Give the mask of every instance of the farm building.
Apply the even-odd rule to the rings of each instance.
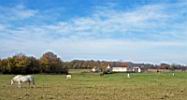
[[[128,70],[129,64],[127,63],[114,63],[112,66],[112,72],[127,72]]]
[[[112,67],[112,72],[127,72],[128,71],[128,67]]]
[[[129,67],[131,68],[127,67],[112,67],[112,72],[142,72],[140,67]]]
[[[134,66],[130,63],[122,63],[124,64],[120,64],[117,66],[112,66],[112,72],[141,72],[141,68],[137,66]]]
[[[141,68],[137,66],[133,66],[133,65],[126,63],[122,63],[124,64],[119,64],[111,65],[107,64],[109,65],[105,66],[105,71],[110,72],[142,72]],[[99,67],[93,67],[91,70],[91,72],[100,72],[103,70]]]

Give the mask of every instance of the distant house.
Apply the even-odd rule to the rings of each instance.
[[[133,66],[127,63],[123,64],[119,64],[115,66],[114,65],[112,66],[110,65],[106,66],[104,70],[102,71],[106,73],[117,72],[142,72],[141,68],[137,66]],[[99,67],[93,67],[91,70],[91,72],[100,72],[103,70]]]
[[[112,67],[112,72],[127,72],[128,71],[128,67]]]
[[[114,64],[112,67],[112,72],[127,72],[128,70],[128,66],[129,68],[128,63],[124,63],[126,64]]]
[[[142,71],[140,67],[133,66],[127,63],[124,64],[123,64],[116,66],[112,66],[112,72],[141,72]]]

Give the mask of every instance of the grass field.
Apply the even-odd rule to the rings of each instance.
[[[36,82],[36,88],[30,88],[25,84],[22,88],[18,88],[14,85],[15,86],[10,86],[10,79],[14,76],[10,75],[0,75],[0,100],[187,100],[187,73],[178,73],[173,77],[171,73],[132,73],[130,79],[126,78],[126,73],[111,74],[100,77],[99,74],[89,73],[72,73],[72,79],[68,80],[65,79],[65,75],[34,75]]]

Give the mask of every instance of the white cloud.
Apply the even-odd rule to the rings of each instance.
[[[5,30],[6,30],[6,26],[2,24],[0,24],[0,31]]]
[[[0,18],[4,20],[1,20],[0,22],[9,23],[6,21],[13,21],[22,20],[35,16],[38,12],[37,10],[33,10],[29,9],[22,5],[18,5],[14,7],[8,7],[0,6],[0,14],[1,12]]]
[[[69,21],[59,21],[53,24],[45,24],[41,25],[35,24],[32,26],[25,25],[17,30],[20,32],[23,30],[27,30],[29,34],[31,30],[33,34],[38,33],[45,35],[51,35],[49,34],[57,35],[60,39],[60,37],[71,38],[80,38],[84,36],[86,38],[112,38],[115,36],[121,36],[127,39],[143,39],[140,37],[145,37],[147,34],[147,38],[154,38],[161,38],[165,39],[164,37],[168,35],[171,35],[176,36],[167,31],[173,27],[173,24],[170,28],[170,23],[175,23],[172,21],[177,19],[173,19],[173,15],[177,15],[179,13],[173,14],[175,13],[167,13],[168,5],[163,5],[165,4],[160,5],[156,4],[158,5],[146,5],[129,11],[115,10],[111,8],[107,9],[99,8],[92,14],[90,16],[84,17],[78,17],[73,19]],[[36,15],[36,14],[41,17],[41,13],[36,10],[32,10],[28,9],[21,5],[14,8],[16,9],[10,8],[13,10],[11,15],[16,14],[17,17],[12,17],[14,18],[18,18],[22,19],[31,17]],[[44,18],[44,20],[46,15],[41,18]],[[169,33],[167,34],[161,34],[163,33]],[[47,20],[51,20],[53,19],[49,19]],[[177,29],[179,25],[177,25]],[[160,37],[158,36],[163,35]]]
[[[3,43],[0,47],[1,56],[6,56],[10,54],[15,54],[11,52],[27,52],[30,54],[35,54],[39,56],[46,50],[52,50],[56,51],[64,57],[72,59],[77,58],[75,57],[84,58],[89,57],[90,59],[94,58],[121,59],[126,59],[138,61],[138,60],[151,61],[156,62],[160,60],[173,61],[177,61],[186,62],[181,59],[187,58],[187,56],[181,57],[186,54],[185,50],[187,49],[187,42],[184,36],[187,36],[187,31],[185,27],[187,22],[187,21],[182,21],[181,23],[175,22],[179,18],[174,15],[182,14],[177,12],[167,12],[168,8],[172,8],[167,5],[161,4],[163,5],[147,5],[134,9],[130,11],[120,11],[112,9],[104,9],[98,8],[94,13],[89,16],[85,17],[77,17],[68,21],[59,21],[52,24],[48,24],[40,25],[36,24],[32,25],[24,25],[21,27],[5,27],[6,25],[0,23],[0,30],[2,31],[0,34],[3,38],[1,38],[0,42]],[[16,20],[29,18],[33,16],[42,16],[41,13],[36,10],[31,10],[21,6],[17,6],[15,10],[11,9],[10,15],[2,15],[5,16],[15,15]],[[170,39],[164,40],[169,37]],[[41,17],[45,19],[45,16]],[[117,38],[114,36],[120,36]],[[147,37],[148,39],[144,38]]]
[[[74,36],[80,37],[84,36],[88,37],[92,36],[98,38],[98,37],[103,38],[111,38],[115,35],[121,35],[125,36],[127,34],[131,34],[135,35],[140,33],[142,32],[151,34],[155,34],[153,33],[148,33],[153,31],[151,30],[157,30],[161,29],[165,26],[168,25],[167,21],[170,21],[172,17],[171,15],[161,11],[165,8],[164,7],[160,5],[147,5],[142,7],[132,10],[134,11],[123,11],[109,10],[111,9],[105,10],[99,9],[92,14],[92,15],[85,17],[81,17],[70,20],[72,21],[60,22],[56,24],[44,26],[50,30],[55,30],[55,32],[63,34],[68,34]]]
[[[15,15],[16,16],[21,19],[23,19],[31,17],[36,15],[37,13],[37,11],[35,10],[31,10],[26,8],[22,5],[20,5],[16,6],[16,7],[11,9],[12,11]]]

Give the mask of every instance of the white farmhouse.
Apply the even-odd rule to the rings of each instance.
[[[128,67],[112,67],[112,72],[127,72],[128,71]]]
[[[112,72],[141,72],[141,68],[139,67],[131,67],[127,65],[122,65],[124,66],[113,66],[112,68]]]

